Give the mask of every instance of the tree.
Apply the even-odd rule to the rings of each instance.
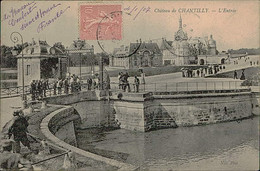
[[[20,44],[15,45],[17,46],[11,47],[4,45],[1,46],[1,67],[4,68],[16,68],[17,66],[17,60],[16,55],[19,54],[21,53],[22,49],[23,46],[23,49],[24,48],[28,46],[28,44],[26,41],[23,45],[21,44]],[[12,52],[14,51],[18,51],[17,52],[15,56]]]

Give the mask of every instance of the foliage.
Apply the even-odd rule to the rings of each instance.
[[[242,48],[237,50],[230,49],[229,48],[228,53],[233,54],[243,54],[248,53],[248,55],[259,55],[260,53],[260,48],[255,49],[257,48],[250,48],[252,49],[246,48]]]
[[[13,54],[12,51],[17,51],[17,54],[20,54],[22,50],[22,44],[17,44],[16,46],[12,47],[7,46],[3,45],[1,45],[1,57],[0,64],[2,68],[16,68],[17,66],[17,60],[16,55]],[[23,48],[27,47],[28,45],[27,41],[26,43],[23,44]]]
[[[258,72],[257,74],[251,77],[250,77],[241,83],[242,86],[259,86],[260,76],[260,75]]]

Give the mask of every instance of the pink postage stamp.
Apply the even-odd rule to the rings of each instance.
[[[85,40],[95,40],[99,39],[106,40],[121,40],[122,38],[122,20],[121,9],[121,5],[106,5],[92,4],[90,5],[80,5],[80,27],[79,29],[80,39]]]

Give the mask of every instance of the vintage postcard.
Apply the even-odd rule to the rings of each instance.
[[[116,170],[135,171],[150,170],[155,171],[168,170],[259,170],[259,76],[260,70],[259,23],[260,1],[50,1],[1,1],[1,44],[0,147],[0,170],[18,169],[43,170]]]

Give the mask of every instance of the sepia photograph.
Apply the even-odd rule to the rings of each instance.
[[[87,171],[156,171],[195,170],[216,171],[259,170],[259,158],[260,48],[259,22],[260,18],[260,2],[256,0],[246,1],[227,0],[203,1],[82,1],[13,1],[3,0],[1,4],[1,60],[0,81],[1,85],[0,102],[0,170]]]

